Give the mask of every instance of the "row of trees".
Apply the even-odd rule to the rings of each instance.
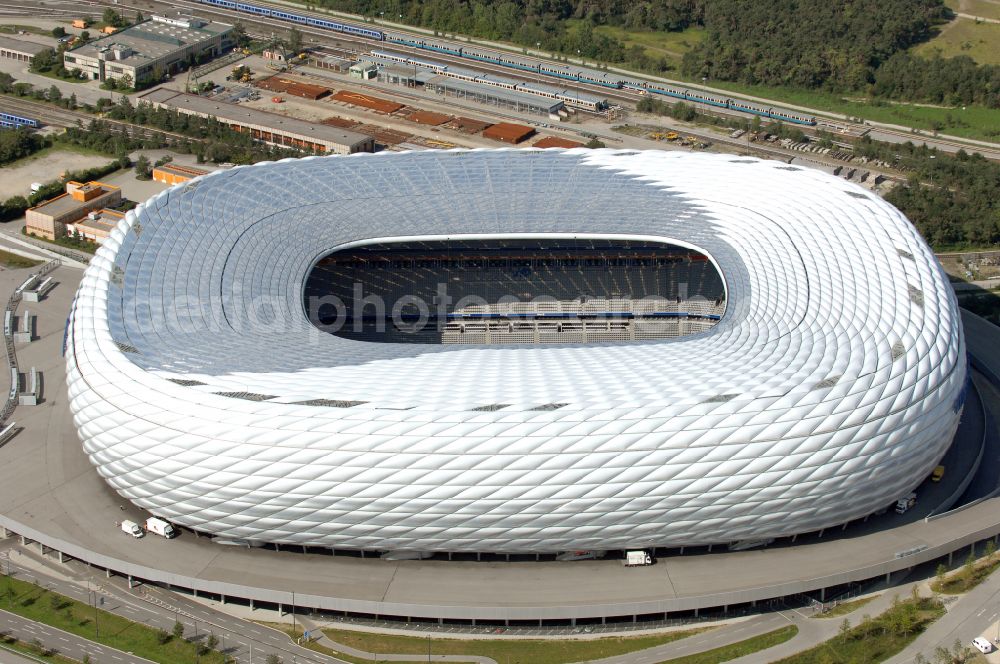
[[[194,152],[200,160],[241,164],[247,164],[265,160],[274,160],[303,155],[303,151],[264,144],[255,141],[250,135],[236,131],[215,119],[182,114],[174,109],[158,108],[145,102],[133,105],[126,97],[109,109],[105,115],[109,118],[183,134],[194,140],[174,147],[180,151]]]
[[[75,92],[68,97],[64,97],[59,87],[54,84],[46,90],[35,87],[31,84],[17,81],[9,74],[0,71],[0,94],[9,94],[21,97],[28,97],[40,101],[47,101],[71,110],[78,108],[78,104]]]
[[[27,128],[21,127],[13,129],[0,131],[0,166],[30,155],[52,143],[48,140]]]

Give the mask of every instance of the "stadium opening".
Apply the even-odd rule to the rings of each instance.
[[[705,254],[688,247],[627,239],[511,238],[373,243],[335,252],[320,259],[307,278],[304,290],[306,312],[319,328],[344,338],[369,342],[466,344],[627,342],[679,337],[706,331],[720,321],[725,309],[725,289],[721,276]]]

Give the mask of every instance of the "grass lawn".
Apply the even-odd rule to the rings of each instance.
[[[911,598],[897,603],[881,615],[866,621],[815,647],[779,661],[774,664],[814,664],[821,662],[832,664],[864,664],[882,662],[901,651],[932,623],[946,612],[939,600],[931,598]]]
[[[52,36],[50,31],[43,30],[35,26],[11,24],[7,24],[5,25],[0,25],[0,33],[16,34],[20,31],[39,35]]]
[[[876,595],[871,597],[863,598],[847,602],[843,602],[839,604],[831,610],[824,613],[813,615],[812,618],[819,619],[828,619],[843,616],[852,612],[876,599]]]
[[[953,11],[986,18],[1000,19],[1000,4],[986,0],[945,0],[945,4]]]
[[[58,664],[78,664],[77,660],[71,659],[53,652],[46,648],[23,642],[7,635],[0,635],[0,653],[4,650],[20,653],[42,659],[48,662],[52,662]]]
[[[95,630],[95,610],[87,605],[28,582],[8,577],[0,580],[0,607],[23,617],[58,628],[84,638],[164,664],[195,663],[198,659],[196,652],[196,645],[185,640],[171,638],[162,645],[158,639],[157,630],[102,610],[96,611],[97,623]],[[206,664],[223,664],[224,654],[215,651],[200,656],[200,661]]]
[[[913,49],[916,54],[928,57],[939,51],[942,57],[951,57],[959,55],[968,55],[981,64],[1000,64],[1000,24],[983,22],[978,23],[972,19],[960,17],[941,27],[938,35]],[[1000,5],[990,5],[996,12],[1000,12]]]
[[[660,664],[717,664],[756,653],[778,645],[792,639],[798,632],[798,627],[790,625],[779,629],[732,644],[699,653],[668,660]]]
[[[614,637],[583,640],[461,639],[438,638],[413,637],[335,629],[323,629],[324,634],[336,642],[373,653],[400,653],[426,656],[429,642],[431,654],[486,656],[506,664],[564,664],[625,654],[672,642],[712,628],[695,628],[653,635],[630,637]],[[295,637],[301,635],[301,630],[293,634],[290,625],[270,625]],[[307,647],[328,654],[335,654],[330,649],[311,643]],[[372,661],[354,659],[337,653],[336,656],[349,661]]]
[[[692,27],[683,31],[673,32],[649,31],[635,31],[616,26],[603,25],[594,27],[594,31],[599,34],[614,38],[624,43],[627,48],[636,45],[643,47],[648,56],[656,58],[665,57],[679,67],[682,56],[694,46],[702,41],[706,33],[705,29],[700,27]],[[576,29],[583,19],[570,19],[565,22],[570,29]]]
[[[33,267],[41,264],[41,261],[35,260],[12,253],[4,250],[0,250],[0,266],[6,268],[15,269]]]
[[[4,168],[14,168],[53,154],[64,153],[71,153],[83,155],[100,157],[109,162],[113,161],[113,158],[102,152],[71,143],[65,143],[57,141],[52,145],[41,149],[31,154],[9,163],[3,164]]]

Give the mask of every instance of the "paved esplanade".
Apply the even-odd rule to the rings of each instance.
[[[1000,531],[1000,499],[991,499],[934,522],[915,521],[886,532],[835,540],[809,538],[809,545],[747,552],[669,557],[648,568],[625,569],[616,561],[585,561],[569,564],[541,563],[397,562],[223,547],[188,534],[170,541],[151,535],[134,541],[115,526],[123,518],[141,520],[144,516],[111,491],[85,459],[66,404],[61,349],[66,313],[81,272],[62,268],[54,273],[58,285],[44,302],[29,305],[38,318],[39,341],[17,347],[22,367],[36,366],[43,372],[45,389],[41,406],[18,408],[13,418],[26,428],[0,450],[0,524],[81,559],[149,579],[237,596],[290,604],[294,590],[298,605],[393,615],[492,619],[618,615],[711,606],[783,595],[908,567],[952,550],[951,540],[969,543]],[[7,293],[23,281],[25,271],[0,272],[0,285]],[[999,344],[986,344],[983,355],[1000,368]],[[914,554],[897,560],[896,553],[917,550]],[[973,333],[970,348],[979,349]]]

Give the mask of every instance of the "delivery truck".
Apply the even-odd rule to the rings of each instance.
[[[146,520],[146,530],[163,537],[169,539],[176,537],[178,534],[176,530],[171,524],[164,520],[156,517],[151,517]]]
[[[652,565],[653,561],[652,557],[648,551],[644,550],[625,551],[624,566],[628,567]]]
[[[140,538],[144,536],[144,531],[134,522],[129,520],[125,520],[120,523],[121,530],[127,534],[135,538]]]

